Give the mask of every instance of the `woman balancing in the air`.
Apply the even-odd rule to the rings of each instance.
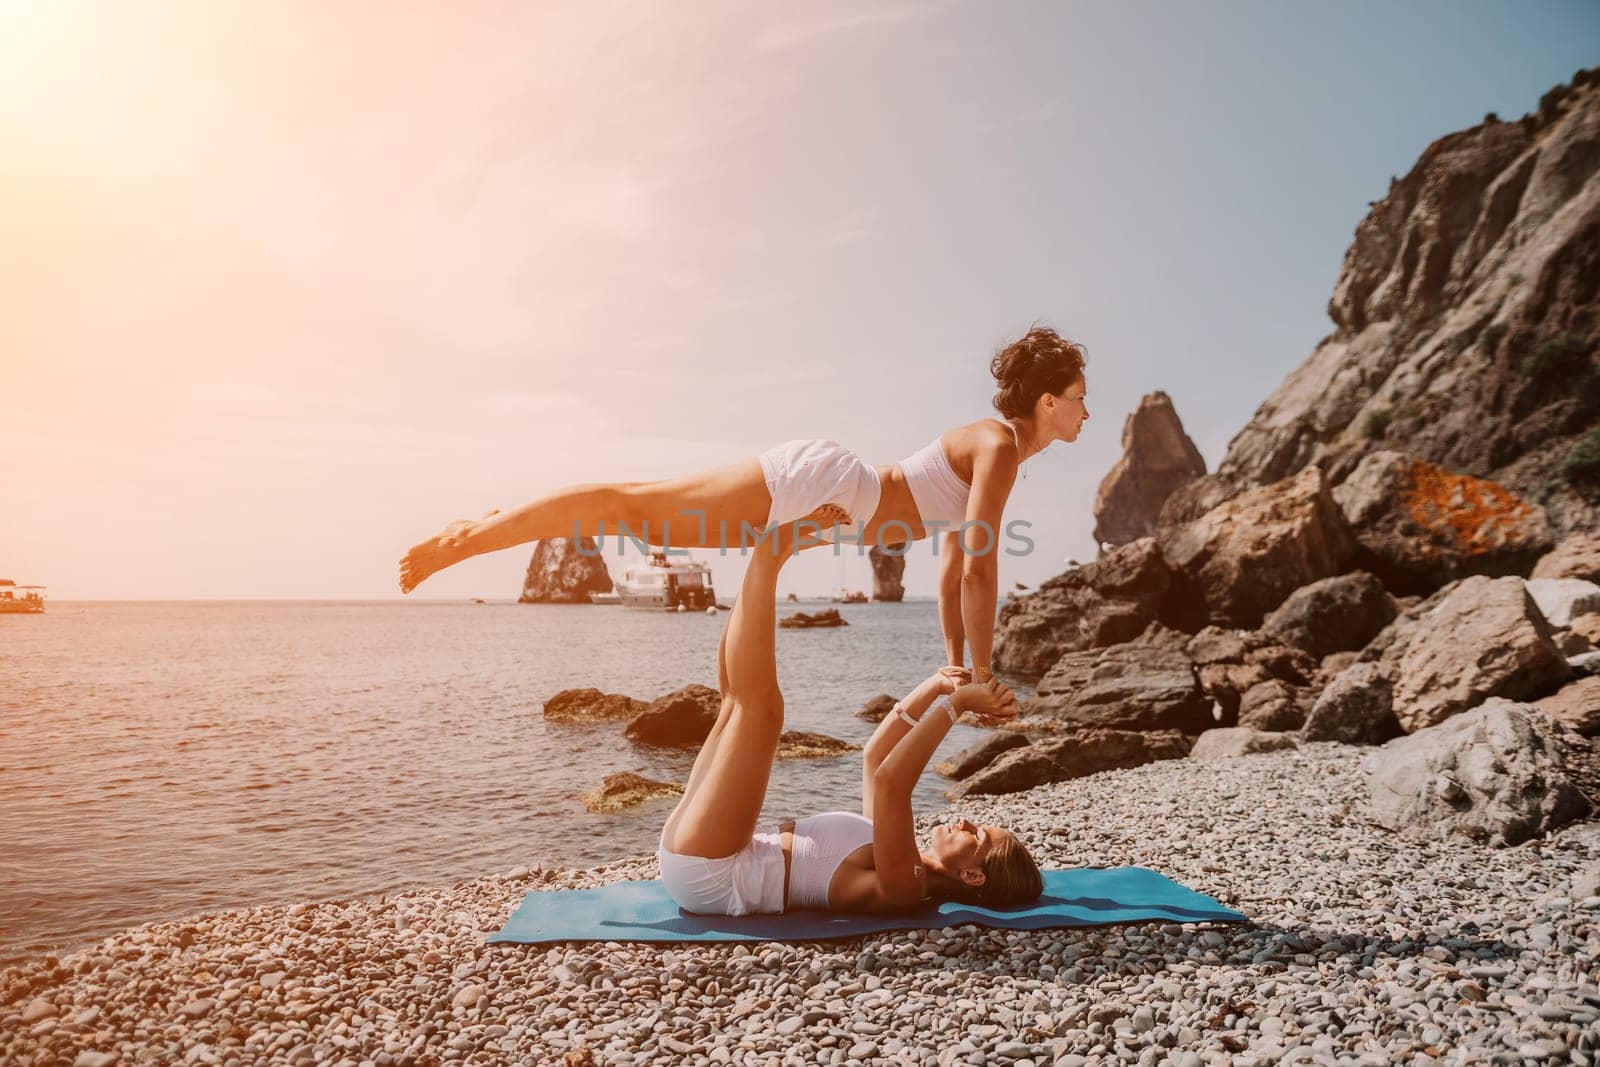
[[[794,440],[732,465],[665,481],[578,485],[558,491],[509,512],[492,511],[481,520],[459,520],[409,550],[400,563],[400,588],[407,593],[437,571],[473,556],[537,540],[619,532],[619,523],[648,543],[676,547],[732,547],[726,537],[803,519],[838,525],[822,537],[845,535],[866,545],[894,546],[940,533],[939,613],[950,665],[961,666],[969,644],[976,679],[988,678],[997,600],[997,567],[1005,506],[1021,463],[1055,441],[1074,441],[1087,417],[1083,349],[1050,329],[1037,326],[991,359],[991,371],[998,386],[992,402],[1003,419],[987,418],[948,430],[900,463],[873,467],[832,440]]]
[[[662,883],[682,910],[703,914],[773,913],[805,908],[855,912],[915,912],[927,901],[953,899],[1002,909],[1037,899],[1043,888],[1040,873],[1023,844],[1008,830],[961,820],[934,828],[925,851],[915,838],[911,801],[914,785],[947,732],[963,712],[991,725],[1016,716],[1015,699],[1000,681],[963,683],[949,668],[923,681],[886,717],[865,749],[861,813],[835,810],[779,825],[778,832],[755,832],[785,718],[775,661],[775,604],[778,575],[804,534],[784,523],[766,533],[750,554],[743,585],[723,632],[718,655],[722,702],[718,719],[696,758],[683,798],[665,824],[657,853]]]

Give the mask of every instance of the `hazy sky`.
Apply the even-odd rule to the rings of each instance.
[[[1120,453],[1121,422],[1146,391],[1166,389],[1211,467],[1258,404],[1332,327],[1324,309],[1355,224],[1432,139],[1496,113],[1513,119],[1600,54],[1600,5],[1592,2],[1345,4],[697,4],[0,3],[0,575],[49,584],[53,597],[394,597],[398,556],[449,519],[518,504],[570,482],[663,477],[728,462],[792,437],[834,437],[877,464],[901,458],[947,427],[990,414],[989,355],[1038,320],[1088,345],[1090,421],[1081,439],[1031,460],[1006,515],[1033,523],[1034,555],[1002,561],[1002,582],[1036,582],[1091,554],[1093,491]],[[528,557],[521,547],[437,575],[415,597],[515,596]],[[866,561],[808,553],[785,586],[804,594],[868,585]],[[931,594],[935,564],[925,544],[910,556],[908,587]],[[743,564],[714,558],[721,594],[732,596]]]

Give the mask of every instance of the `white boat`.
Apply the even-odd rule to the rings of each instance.
[[[613,592],[594,592],[587,595],[592,604],[603,606],[612,606],[621,604],[622,600],[618,593]]]
[[[40,613],[44,612],[45,587],[37,585],[16,585],[13,580],[0,578],[0,614],[17,613]]]
[[[708,565],[682,556],[669,557],[663,552],[651,552],[647,560],[635,563],[626,568],[621,579],[615,582],[618,598],[626,607],[650,610],[684,610],[703,611],[716,605],[711,570]]]

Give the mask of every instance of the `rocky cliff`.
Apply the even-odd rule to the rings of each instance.
[[[1489,115],[1481,125],[1436,140],[1358,226],[1328,307],[1335,329],[1265,402],[1232,441],[1204,502],[1206,506],[1246,485],[1273,482],[1315,462],[1338,484],[1372,451],[1390,450],[1413,454],[1453,471],[1492,480],[1545,507],[1558,535],[1600,525],[1600,200],[1600,67],[1545,95],[1537,111],[1511,123]]]
[[[585,537],[575,544],[571,539],[561,538],[536,542],[526,573],[522,592],[519,598],[520,603],[588,603],[588,594],[592,592],[610,592],[614,587],[604,561],[599,554],[593,539]]]

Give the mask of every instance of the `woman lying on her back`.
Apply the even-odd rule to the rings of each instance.
[[[726,624],[719,649],[720,716],[696,758],[684,796],[665,824],[657,854],[663,883],[678,905],[688,912],[736,915],[803,908],[887,912],[914,911],[930,900],[953,899],[995,907],[1020,906],[1042,892],[1041,874],[1018,837],[1004,829],[961,819],[933,829],[927,850],[920,850],[914,831],[911,797],[915,783],[949,729],[965,711],[987,725],[1015,717],[1015,698],[999,680],[971,684],[949,667],[920,683],[882,723],[864,751],[862,813],[835,811],[783,823],[776,832],[755,832],[785,716],[775,663],[775,602],[778,573],[797,548],[794,523],[772,528],[752,552],[740,595]]]

